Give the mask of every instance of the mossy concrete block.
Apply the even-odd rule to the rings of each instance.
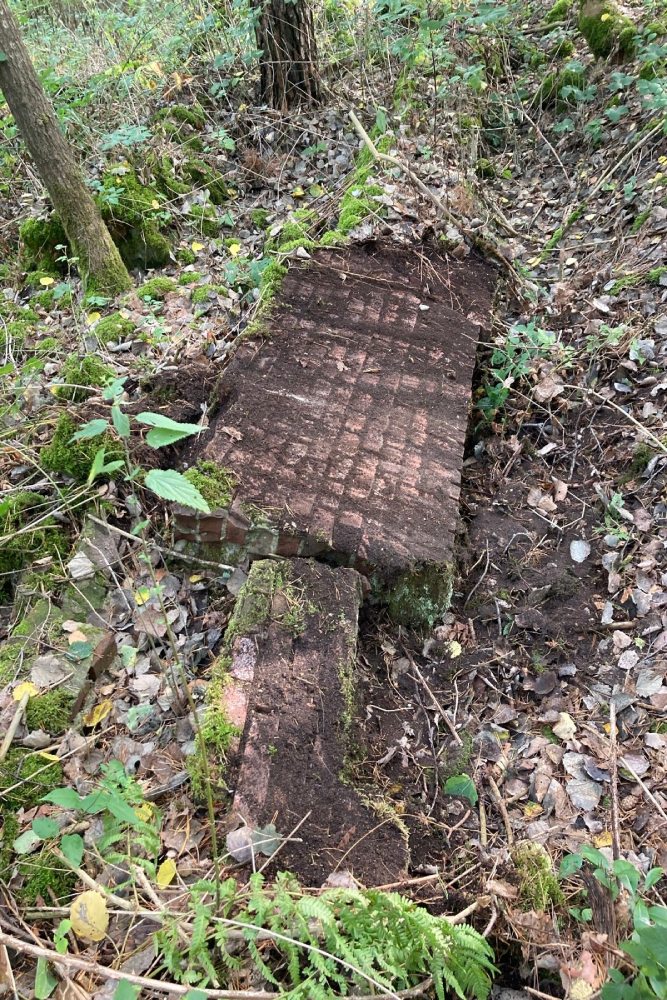
[[[253,565],[226,636],[225,682],[219,687],[220,711],[242,731],[242,755],[238,766],[230,768],[229,779],[236,789],[232,808],[255,830],[272,822],[283,836],[299,825],[299,841],[286,841],[281,862],[309,885],[321,885],[343,855],[346,867],[367,886],[400,879],[407,868],[407,845],[399,822],[379,820],[375,806],[344,779],[349,740],[355,705],[357,628],[363,581],[354,570],[324,566],[306,559],[259,561]]]

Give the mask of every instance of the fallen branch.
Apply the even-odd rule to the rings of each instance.
[[[55,951],[23,940],[0,931],[0,944],[19,953],[46,960],[54,965],[117,981],[125,981],[137,986],[159,992],[183,996],[192,990],[191,986],[136,975],[111,968],[75,955],[66,954],[62,955]],[[199,989],[196,991],[213,1000],[272,1000],[281,996],[279,992],[245,990]],[[432,986],[432,977],[429,977],[413,987],[397,992],[387,991],[386,995],[402,1000],[406,1000],[423,994]],[[358,996],[355,1000],[377,1000],[377,994]]]

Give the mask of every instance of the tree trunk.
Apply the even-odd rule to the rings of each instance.
[[[306,0],[260,0],[256,30],[257,43],[262,52],[260,64],[261,72],[261,100],[282,113],[299,104],[317,104],[321,98],[317,70],[317,51],[312,12]]]
[[[132,286],[132,282],[66,141],[59,129],[54,110],[43,89],[22,38],[18,21],[5,0],[0,0],[0,87],[35,166],[66,232],[78,268],[88,292],[111,295],[127,290]]]

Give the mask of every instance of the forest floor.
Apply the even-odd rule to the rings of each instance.
[[[117,760],[161,811],[159,841],[164,879],[142,897],[145,906],[169,908],[183,888],[213,871],[211,833],[205,798],[187,765],[198,739],[192,707],[205,719],[207,691],[247,567],[222,571],[211,556],[188,564],[173,542],[172,515],[143,492],[140,509],[126,481],[110,479],[90,486],[39,459],[64,411],[77,423],[107,415],[109,404],[100,391],[105,377],[124,378],[126,413],[159,412],[179,421],[207,420],[214,413],[217,379],[257,306],[262,272],[273,254],[284,264],[307,265],[323,232],[340,226],[346,196],[365,206],[345,237],[354,243],[379,238],[403,247],[445,236],[448,253],[465,261],[475,240],[502,249],[493,256],[499,277],[491,331],[478,352],[463,471],[454,594],[450,611],[425,634],[397,626],[380,606],[362,610],[357,666],[359,682],[355,784],[381,793],[409,833],[409,872],[391,885],[440,913],[465,913],[496,949],[500,986],[530,986],[558,997],[579,982],[596,995],[624,931],[610,903],[588,907],[580,882],[557,876],[562,858],[590,846],[632,862],[642,873],[667,864],[667,600],[664,400],[667,339],[665,119],[652,118],[641,95],[624,93],[625,116],[604,118],[609,69],[581,53],[589,82],[599,86],[599,96],[567,114],[604,123],[601,141],[558,126],[566,112],[544,100],[517,111],[501,101],[489,129],[422,95],[386,98],[386,148],[421,178],[449,215],[417,188],[404,168],[368,161],[359,180],[360,141],[345,112],[328,108],[285,117],[241,105],[213,110],[194,78],[178,96],[180,107],[204,107],[204,117],[155,139],[137,174],[150,183],[151,163],[168,156],[178,169],[190,156],[182,143],[197,137],[228,188],[212,229],[193,208],[209,203],[205,187],[161,201],[177,234],[171,259],[158,274],[173,281],[139,288],[119,303],[82,303],[76,277],[46,273],[27,286],[19,263],[7,268],[3,379],[11,382],[3,412],[2,476],[6,544],[23,523],[12,519],[11,498],[28,489],[32,495],[30,539],[45,515],[69,540],[21,578],[2,615],[13,657],[0,702],[3,723],[16,715],[15,682],[38,654],[41,691],[62,682],[82,662],[97,675],[75,727],[35,717],[19,724],[2,781],[6,794],[19,792],[13,824],[4,813],[2,928],[31,934],[68,914],[73,884],[66,868],[58,887],[40,872],[54,857],[18,841],[36,819],[53,818],[84,834],[88,875],[107,885],[116,877],[94,846],[102,831],[99,818],[38,801],[17,751],[62,768],[56,781],[84,794],[98,784],[101,766]],[[136,975],[152,974],[156,961],[147,923],[116,914],[96,958]],[[13,249],[19,220],[44,209],[25,170],[3,214],[1,237]],[[79,350],[98,356],[106,367],[101,381],[84,383],[67,359]],[[156,466],[156,455],[133,434],[131,464]],[[245,879],[248,869],[224,853],[224,871]],[[547,854],[527,861],[520,845],[542,843]],[[215,774],[218,814],[224,801],[225,775]],[[237,822],[229,814],[217,824],[223,840]],[[18,972],[19,989],[29,992],[33,969]],[[112,309],[117,333],[98,335]],[[118,647],[107,658],[103,640],[111,633]],[[236,147],[219,153],[220,130]],[[181,452],[171,449],[165,460],[178,468]],[[536,47],[554,43],[538,33]],[[27,308],[31,322],[15,325]]]

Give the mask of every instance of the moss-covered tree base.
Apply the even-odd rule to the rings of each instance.
[[[594,56],[599,59],[606,59],[612,57],[621,62],[631,59],[635,55],[637,34],[633,22],[621,12],[612,0],[581,0],[578,24],[580,30]]]

